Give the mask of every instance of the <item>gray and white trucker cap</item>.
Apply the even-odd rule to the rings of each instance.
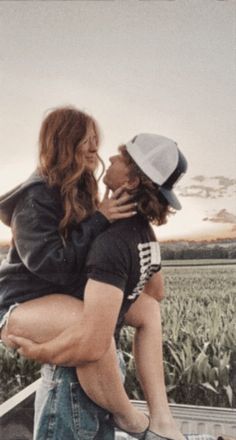
[[[132,158],[147,177],[148,177],[156,184],[157,184],[161,193],[172,207],[177,210],[181,209],[181,205],[173,191],[173,187],[186,171],[187,169],[187,162],[184,156],[178,148],[176,142],[166,137],[154,134],[144,133],[136,136],[130,141],[125,144],[128,152]]]

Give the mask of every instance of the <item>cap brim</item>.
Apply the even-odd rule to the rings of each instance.
[[[159,187],[159,190],[161,193],[165,198],[170,205],[172,207],[177,210],[181,210],[182,208],[182,207],[179,201],[173,191],[162,187]]]

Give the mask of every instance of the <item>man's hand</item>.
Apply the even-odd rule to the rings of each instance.
[[[23,337],[13,336],[9,335],[9,339],[18,347],[17,352],[21,355],[29,359],[37,360],[41,363],[49,363],[59,365],[68,366],[75,366],[80,364],[80,362],[76,360],[76,350],[75,345],[77,346],[78,343],[77,338],[73,338],[73,336],[76,331],[72,326],[63,332],[55,338],[47,342],[41,343],[37,343],[31,340],[27,339]]]
[[[48,362],[48,359],[44,359],[43,352],[41,345],[37,343],[23,337],[21,337],[13,336],[9,335],[9,340],[15,344],[18,348],[17,347],[17,352],[21,355],[28,358],[29,359],[33,359],[37,360],[41,362]]]

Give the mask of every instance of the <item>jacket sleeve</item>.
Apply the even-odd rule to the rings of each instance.
[[[59,220],[59,212],[58,207],[52,196],[47,193],[42,195],[39,189],[30,192],[24,195],[16,207],[11,222],[13,237],[17,251],[22,262],[27,268],[31,272],[43,279],[63,286],[72,283],[74,279],[78,279],[80,273],[84,267],[88,251],[93,240],[103,231],[109,226],[108,220],[99,212],[82,222],[72,231],[69,238],[65,240],[61,237],[58,231]]]

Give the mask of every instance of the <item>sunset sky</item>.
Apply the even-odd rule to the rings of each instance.
[[[179,184],[176,191],[183,206],[182,211],[173,216],[168,223],[157,230],[159,239],[236,237],[236,150],[235,107],[236,89],[235,85],[236,69],[235,48],[236,26],[236,0],[186,0],[72,1],[0,1],[0,147],[1,159],[0,190],[2,194],[29,176],[37,163],[37,140],[40,124],[47,109],[62,105],[72,104],[92,114],[99,122],[102,132],[101,154],[107,165],[109,156],[116,152],[116,147],[140,132],[152,132],[165,135],[175,140],[188,159],[189,165],[188,173]],[[10,230],[0,224],[0,241],[10,239]]]

